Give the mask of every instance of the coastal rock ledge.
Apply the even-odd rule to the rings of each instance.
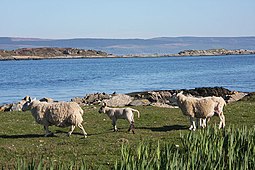
[[[0,50],[0,60],[16,60],[35,59],[54,59],[61,58],[59,59],[72,58],[76,58],[95,57],[115,57],[111,54],[109,54],[105,52],[94,50],[88,50],[73,48],[50,48],[44,47],[46,48],[24,48],[13,50]]]
[[[246,55],[255,54],[255,50],[249,50],[239,49],[235,50],[219,49],[211,49],[207,50],[187,50],[181,51],[177,54],[180,56],[212,56],[229,55]]]
[[[169,107],[176,107],[177,105],[176,99],[173,95],[181,91],[187,94],[197,97],[201,97],[214,96],[222,97],[228,103],[238,101],[250,93],[231,91],[225,88],[221,87],[204,87],[202,88],[189,89],[171,90],[146,91],[142,92],[136,92],[125,94],[118,94],[114,93],[112,94],[100,93],[88,94],[84,97],[77,97],[70,100],[76,102],[80,105],[84,106],[101,104],[103,102],[110,106],[116,107],[129,106],[146,106]]]
[[[83,97],[76,97],[70,100],[77,103],[81,106],[90,106],[101,105],[103,101],[109,106],[115,107],[134,106],[152,106],[170,108],[176,108],[177,106],[176,97],[173,95],[181,91],[185,94],[190,95],[197,97],[215,96],[222,97],[228,103],[235,102],[241,100],[254,100],[255,92],[247,93],[243,92],[231,91],[225,88],[221,87],[203,87],[203,88],[171,90],[146,91],[142,92],[136,92],[125,94],[118,94],[114,93],[112,94],[100,93],[88,94]],[[0,111],[21,111],[23,104],[31,97],[27,96],[23,99],[15,103],[7,104],[0,106]],[[45,102],[59,102],[47,97],[39,100]]]

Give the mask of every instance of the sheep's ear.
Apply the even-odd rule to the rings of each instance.
[[[27,101],[25,102],[29,102],[29,103],[33,100],[29,97]]]
[[[176,94],[178,95],[176,95],[177,97],[183,94],[183,91],[180,92]]]

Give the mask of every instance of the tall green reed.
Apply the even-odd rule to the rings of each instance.
[[[161,144],[159,141],[156,147],[150,143],[142,142],[138,145],[136,150],[134,152],[129,145],[122,145],[122,151],[121,160],[117,160],[114,168],[119,170],[130,169],[171,169],[226,169],[254,169],[255,161],[255,128],[248,129],[247,127],[237,128],[231,126],[226,129],[220,130],[216,127],[210,127],[194,132],[190,132],[184,135],[180,135],[182,142],[179,147],[168,143]]]

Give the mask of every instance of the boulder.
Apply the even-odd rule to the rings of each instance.
[[[121,107],[129,105],[133,100],[133,97],[129,96],[130,95],[121,94],[117,94],[112,97],[113,98],[108,99],[104,99],[103,102],[104,102],[108,105],[107,106],[117,107]]]
[[[92,94],[88,94],[84,97],[82,98],[76,97],[70,100],[77,103],[81,106],[92,105],[93,105],[101,103],[102,100],[109,99],[113,96],[112,95],[104,93],[96,93]]]
[[[84,106],[85,105],[84,98],[76,97],[70,100],[73,102],[75,102],[81,106]]]
[[[240,100],[242,101],[246,101],[255,102],[255,92],[250,92],[252,93],[249,93]]]
[[[236,93],[227,96],[227,101],[225,102],[230,103],[235,102],[240,100],[246,96],[247,94],[248,96],[248,93],[240,92],[234,92]]]
[[[13,103],[11,106],[10,110],[8,111],[22,111],[22,108],[25,103],[30,100],[31,100],[31,97],[27,96],[25,96],[22,100],[16,103]]]
[[[6,111],[11,111],[11,108],[13,104],[3,104],[5,105],[0,106],[0,113],[1,111],[8,112]]]
[[[55,101],[51,98],[43,97],[45,98],[43,98],[38,101],[43,102],[53,103]]]
[[[177,106],[173,106],[168,104],[160,103],[152,103],[151,106],[153,106],[165,108],[179,108]]]
[[[134,100],[130,103],[128,104],[131,106],[147,106],[151,104],[151,102],[149,100],[145,99],[138,99]]]

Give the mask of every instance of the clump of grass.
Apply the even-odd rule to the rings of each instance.
[[[59,161],[55,161],[47,159],[41,158],[35,159],[31,159],[33,160],[29,161],[26,159],[22,158],[17,160],[15,165],[6,167],[2,166],[2,169],[8,169],[27,170],[45,170],[43,169],[52,170],[62,170],[69,169],[73,170],[74,169],[85,170],[89,169],[89,168],[84,160],[80,161],[82,162],[73,161],[63,162]]]
[[[248,170],[254,168],[255,162],[255,128],[248,129],[246,126],[237,129],[233,126],[231,126],[224,130],[220,130],[216,127],[208,127],[207,129],[195,132],[191,132],[181,136],[182,146],[177,146],[172,144],[166,143],[161,146],[159,142],[157,146],[153,147],[151,143],[140,143],[137,147],[136,151],[133,151],[129,145],[122,145],[121,155],[121,159],[117,160],[114,168],[119,170],[130,169],[241,169]]]

